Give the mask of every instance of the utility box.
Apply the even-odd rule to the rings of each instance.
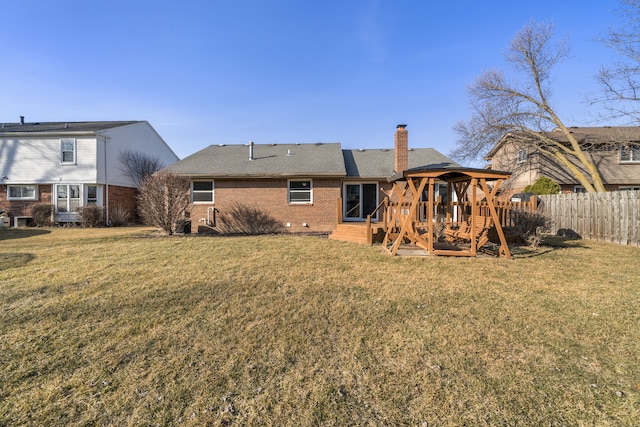
[[[10,225],[10,218],[5,216],[0,216],[0,228],[8,228]]]

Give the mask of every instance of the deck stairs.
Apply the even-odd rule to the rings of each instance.
[[[384,232],[382,231],[383,227],[375,224],[371,224],[371,235],[368,231],[367,223],[363,222],[354,222],[350,223],[339,223],[336,228],[328,237],[330,239],[355,243],[366,245],[372,245],[374,241],[380,240],[383,236]]]

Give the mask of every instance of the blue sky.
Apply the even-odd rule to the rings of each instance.
[[[341,142],[344,148],[391,148],[396,124],[407,123],[411,147],[432,147],[448,155],[456,140],[452,125],[469,117],[467,87],[483,70],[504,67],[502,54],[517,31],[531,19],[555,23],[557,35],[569,37],[572,56],[556,69],[552,103],[568,125],[589,125],[594,108],[584,103],[584,94],[597,91],[593,75],[616,57],[595,40],[606,36],[609,28],[620,23],[615,0],[466,1],[388,0],[235,0],[218,1],[22,0],[2,3],[0,82],[0,122],[18,122],[20,114],[28,121],[148,120],[181,159],[211,144]]]

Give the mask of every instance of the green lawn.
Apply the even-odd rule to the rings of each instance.
[[[514,259],[437,257],[389,257],[378,247],[366,247],[309,236],[225,237],[160,237],[148,228],[0,230],[0,425],[115,425],[216,425],[419,425],[640,426],[640,249],[585,241],[554,241],[555,245],[533,250],[513,247]]]

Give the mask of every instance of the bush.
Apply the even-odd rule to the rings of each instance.
[[[111,208],[109,214],[109,225],[116,227],[121,226],[125,226],[129,224],[131,217],[129,210],[121,204],[114,204]]]
[[[542,239],[541,234],[542,231],[548,228],[549,219],[546,216],[539,212],[519,211],[513,213],[515,214],[514,225],[510,229],[525,242],[534,247],[538,247]]]
[[[282,229],[282,225],[274,218],[262,210],[255,206],[251,206],[238,202],[232,205],[230,209],[225,211],[220,214],[219,219],[218,230],[223,234],[245,234],[250,235],[279,233]]]
[[[544,176],[542,176],[533,184],[529,185],[525,187],[524,192],[532,193],[537,195],[552,194],[556,194],[560,192],[560,185],[552,179]]]
[[[190,202],[189,189],[191,180],[187,177],[171,173],[156,173],[146,178],[143,182],[138,194],[138,209],[143,222],[147,225],[158,227],[165,231],[169,235],[174,234],[180,225],[183,225]]]
[[[32,206],[31,210],[31,214],[34,224],[38,227],[44,227],[52,225],[52,219],[54,211],[54,205],[50,204],[37,204]]]
[[[102,208],[95,205],[89,205],[81,208],[79,213],[83,227],[93,228],[98,226],[102,224],[102,212],[103,212]]]

